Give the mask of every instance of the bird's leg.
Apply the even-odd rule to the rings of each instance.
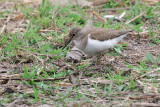
[[[100,53],[99,55],[93,56],[92,64],[95,65],[97,65],[101,64],[101,60],[102,56]]]
[[[94,55],[92,59],[92,65],[97,65],[99,63],[96,63],[100,61],[97,59],[99,59],[97,54],[96,56]]]
[[[97,65],[101,64],[101,60],[102,56],[101,54],[99,55],[97,55],[96,58],[96,65]]]
[[[96,61],[96,56],[93,56],[91,62],[92,65],[95,65]]]

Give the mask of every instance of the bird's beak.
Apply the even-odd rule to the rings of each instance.
[[[71,42],[72,38],[70,38],[65,44],[63,48],[62,49],[62,50]]]

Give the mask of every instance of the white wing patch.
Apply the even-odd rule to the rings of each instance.
[[[90,38],[90,34],[89,33],[88,39],[88,43],[85,48],[84,50],[81,50],[88,54],[96,54],[106,51],[111,48],[112,48],[121,40],[126,36],[127,36],[127,34],[120,36],[116,38],[104,41],[100,41],[96,40]]]

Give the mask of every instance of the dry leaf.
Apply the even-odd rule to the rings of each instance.
[[[18,14],[14,14],[12,20],[17,20],[15,21],[20,20],[24,18],[24,15]]]

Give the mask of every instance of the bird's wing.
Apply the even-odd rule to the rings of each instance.
[[[132,31],[130,29],[126,30],[112,30],[104,28],[91,28],[93,29],[89,28],[91,29],[86,29],[88,33],[88,36],[89,34],[91,39],[95,39],[101,41],[103,41],[115,38],[128,33],[130,31]]]

